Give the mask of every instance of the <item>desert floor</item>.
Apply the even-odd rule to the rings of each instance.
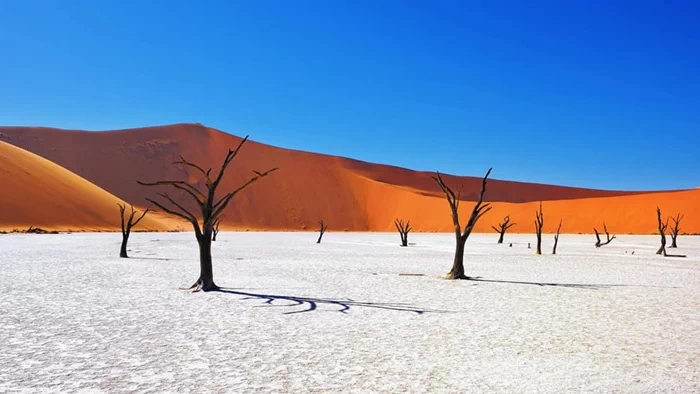
[[[195,282],[198,274],[198,250],[192,233],[138,233],[130,240],[131,259],[118,259],[120,234],[3,235],[0,244],[0,393],[31,391],[180,392],[522,392],[700,392],[700,237],[680,237],[678,252],[690,256],[685,259],[655,257],[657,236],[621,236],[609,245],[596,250],[593,236],[562,235],[557,255],[535,256],[527,246],[535,236],[507,235],[505,245],[495,245],[496,235],[475,234],[468,242],[465,259],[468,274],[481,276],[480,281],[447,281],[439,278],[451,267],[454,243],[452,234],[410,234],[411,248],[398,248],[398,233],[327,233],[319,246],[314,233],[221,233],[214,245],[215,280],[226,292],[191,294],[177,289]],[[545,236],[545,253],[551,253],[551,235]]]

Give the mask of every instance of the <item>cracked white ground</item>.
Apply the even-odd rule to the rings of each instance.
[[[213,246],[215,282],[230,292],[191,294],[177,289],[193,284],[198,274],[198,250],[193,234],[153,233],[131,235],[129,259],[118,259],[120,234],[0,235],[0,392],[332,392],[645,392],[700,393],[700,237],[679,237],[679,249],[669,252],[689,255],[684,259],[655,256],[659,236],[620,236],[607,247],[594,248],[594,236],[562,235],[557,255],[535,256],[526,243],[535,241],[532,235],[506,235],[506,244],[496,245],[496,234],[474,234],[467,243],[465,262],[467,275],[481,276],[484,281],[448,281],[438,278],[450,269],[454,247],[452,234],[409,234],[410,248],[399,248],[399,234],[328,233],[319,246],[314,233],[221,233]],[[552,236],[545,235],[545,253],[551,253]]]

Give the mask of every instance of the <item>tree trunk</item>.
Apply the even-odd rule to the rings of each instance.
[[[447,276],[448,279],[468,279],[464,272],[464,266],[463,262],[464,258],[464,253],[466,238],[457,238],[455,255],[452,269]]]
[[[406,247],[408,246],[408,242],[407,240],[408,234],[401,234],[401,240],[402,244],[401,245],[402,247]]]
[[[505,231],[501,231],[500,234],[499,239],[497,243],[500,244],[502,244],[504,240],[504,237]]]
[[[193,290],[210,291],[218,290],[220,288],[213,282],[213,273],[212,264],[211,245],[212,239],[210,234],[203,234],[199,241],[200,257],[200,276],[199,278],[192,287]]]
[[[677,240],[677,234],[675,237],[673,233],[672,235],[671,233],[672,243],[670,247],[671,248],[677,248],[677,243],[676,238]]]
[[[541,233],[538,233],[537,236],[537,244],[536,253],[537,255],[541,255],[542,254],[541,251],[542,238]]]
[[[120,258],[128,258],[127,249],[128,237],[129,239],[129,234],[123,234],[123,237],[121,245],[120,254]]]

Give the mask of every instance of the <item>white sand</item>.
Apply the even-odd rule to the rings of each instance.
[[[130,244],[132,259],[118,259],[120,234],[0,235],[0,392],[165,392],[473,392],[554,393],[567,392],[700,393],[700,237],[683,237],[678,240],[687,259],[665,259],[654,255],[657,236],[622,236],[606,247],[595,249],[593,236],[561,236],[558,256],[536,256],[525,246],[534,236],[506,236],[515,246],[495,245],[496,235],[473,235],[465,255],[468,274],[482,276],[486,282],[439,280],[450,268],[454,244],[451,234],[410,234],[411,248],[400,248],[398,234],[327,233],[319,246],[313,233],[222,233],[214,246],[216,282],[234,293],[189,294],[176,289],[193,283],[198,273],[197,248],[192,234],[135,234]],[[548,254],[552,250],[549,234],[544,245]],[[398,273],[419,273],[427,276],[402,276]]]

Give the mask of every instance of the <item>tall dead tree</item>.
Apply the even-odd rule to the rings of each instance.
[[[537,243],[536,254],[541,255],[542,254],[541,250],[542,238],[542,230],[544,223],[544,219],[542,206],[542,202],[540,200],[540,206],[538,211],[536,211],[536,218],[534,222],[535,226],[537,239]]]
[[[127,245],[128,241],[132,228],[138,224],[146,215],[150,211],[151,211],[150,207],[143,211],[141,215],[138,219],[134,220],[135,214],[136,213],[133,206],[134,205],[130,206],[130,213],[127,218],[125,214],[126,212],[126,204],[118,204],[120,212],[122,239],[120,254],[120,258],[128,258],[127,249]]]
[[[327,229],[327,226],[322,219],[319,222],[320,227],[318,231],[319,231],[319,236],[317,242],[317,244],[320,244],[323,236],[325,233]]]
[[[605,223],[603,223],[603,228],[606,235],[606,241],[602,243],[598,230],[594,228],[594,232],[597,240],[595,245],[597,248],[610,244],[616,237],[616,235],[612,235],[612,238],[610,235],[607,228]]]
[[[212,241],[216,241],[217,236],[220,231],[220,225],[223,218],[221,216],[214,221],[214,224],[212,230]]]
[[[666,235],[665,233],[668,226],[668,218],[664,224],[661,218],[662,216],[660,208],[657,207],[658,230],[661,237],[661,245],[655,254],[660,255],[667,256],[666,249]]]
[[[200,166],[188,161],[181,157],[179,161],[175,161],[173,165],[194,169],[205,181],[206,191],[202,192],[195,186],[185,181],[173,181],[137,182],[145,186],[168,186],[185,193],[195,201],[201,213],[201,218],[170,197],[167,193],[158,193],[158,195],[169,202],[172,207],[168,208],[161,203],[151,199],[146,199],[168,214],[181,218],[192,224],[199,247],[200,255],[200,275],[197,280],[189,289],[193,291],[212,291],[220,289],[214,282],[213,277],[211,247],[214,224],[221,215],[234,196],[259,179],[264,177],[277,170],[277,167],[264,172],[252,171],[255,175],[235,189],[217,199],[216,192],[230,163],[238,154],[241,148],[248,139],[247,135],[239,144],[235,150],[229,149],[218,173],[215,178],[211,177],[211,168],[205,170]]]
[[[437,172],[437,176],[433,178],[443,191],[450,206],[456,240],[456,250],[452,268],[445,278],[450,279],[471,279],[464,272],[464,263],[463,265],[465,244],[479,219],[491,209],[490,204],[484,204],[483,199],[486,189],[487,179],[492,169],[490,168],[487,172],[482,181],[481,189],[478,200],[474,206],[468,221],[463,230],[460,224],[458,211],[461,191],[456,195],[444,182],[439,172]]]
[[[670,247],[671,248],[677,248],[677,238],[680,233],[680,223],[684,216],[679,213],[674,219],[672,216],[671,220],[673,221],[673,227],[671,227],[670,231],[670,235],[672,239],[672,243]]]
[[[510,217],[506,216],[503,221],[502,223],[498,224],[498,229],[495,225],[491,227],[499,234],[498,244],[502,244],[504,240],[504,236],[507,230],[515,225],[517,223],[510,223]]]
[[[557,231],[554,237],[554,242],[552,254],[555,255],[556,255],[556,251],[557,249],[560,232],[562,224],[562,220],[560,220],[559,227],[558,225]]]
[[[400,234],[401,242],[401,246],[403,247],[407,247],[408,245],[408,233],[409,233],[411,229],[410,224],[410,220],[404,223],[402,219],[395,219],[394,223],[397,229]]]

